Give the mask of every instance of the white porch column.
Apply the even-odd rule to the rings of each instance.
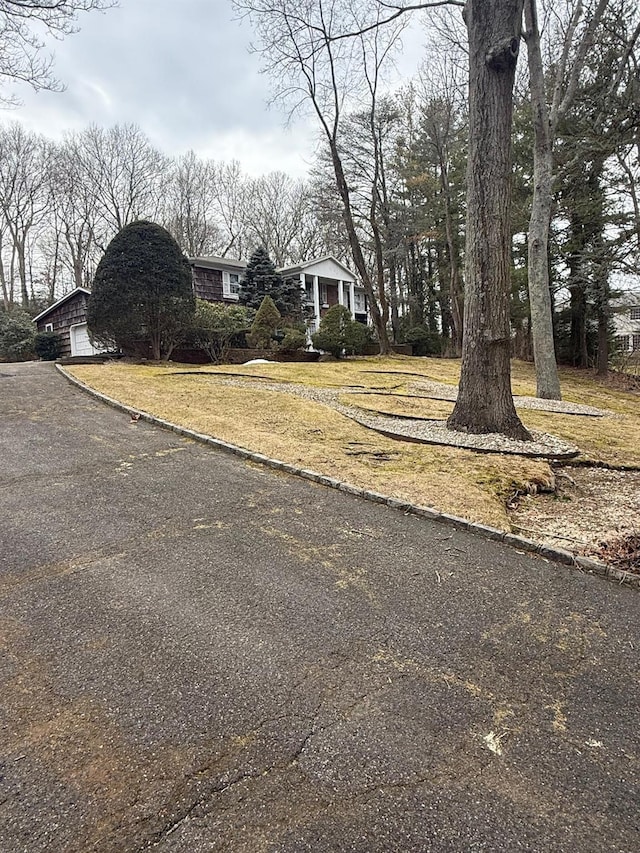
[[[344,297],[343,282],[342,280],[338,280],[338,304],[342,306],[344,305]]]
[[[350,287],[350,308],[352,316],[355,318],[355,283],[356,282],[352,281],[349,283]]]
[[[300,287],[302,292],[302,296],[303,300],[304,300],[306,292],[306,284],[305,275],[304,271],[300,271]]]
[[[320,322],[320,305],[319,282],[319,278],[316,274],[313,277],[313,291],[314,307],[314,311],[316,318],[315,324],[316,332],[319,328]]]

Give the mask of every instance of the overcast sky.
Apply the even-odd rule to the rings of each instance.
[[[137,123],[157,147],[169,154],[180,154],[192,148],[201,155],[218,160],[239,159],[244,169],[254,175],[278,169],[302,176],[313,158],[316,126],[308,120],[286,127],[285,109],[268,105],[270,95],[269,80],[259,72],[261,59],[248,51],[252,35],[249,24],[236,19],[230,0],[120,0],[120,6],[103,14],[94,12],[81,17],[79,32],[53,44],[56,76],[67,86],[63,93],[33,92],[25,85],[15,89],[24,106],[0,112],[0,120],[20,120],[26,127],[59,139],[65,130],[79,130],[92,123],[104,126],[127,122]],[[400,61],[400,75],[411,73],[419,54],[419,32],[405,36],[405,56]]]

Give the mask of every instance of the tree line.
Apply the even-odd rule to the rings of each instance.
[[[280,172],[252,179],[237,164],[205,160],[192,153],[169,159],[136,126],[92,127],[54,143],[13,123],[0,128],[0,283],[4,307],[40,305],[74,286],[89,285],[105,246],[122,227],[142,217],[164,224],[187,255],[246,256],[261,244],[279,266],[330,253],[357,269],[366,289],[380,342],[412,340],[420,351],[458,356],[462,350],[464,319],[469,111],[464,25],[458,14],[430,22],[428,55],[419,74],[399,91],[390,92],[383,86],[384,72],[402,34],[402,20],[367,30],[350,39],[338,38],[308,12],[303,38],[313,65],[301,66],[291,44],[279,41],[279,54],[270,55],[277,82],[290,89],[293,74],[311,103],[326,142],[308,179],[297,181]],[[514,139],[511,189],[509,318],[515,355],[555,363],[554,346],[560,360],[583,367],[597,362],[606,369],[615,273],[637,273],[640,236],[637,45],[638,11],[628,0],[569,1],[544,7],[525,2],[523,38],[528,62],[518,66],[513,97]],[[350,3],[331,3],[339,35],[357,27]],[[541,396],[557,396],[553,376],[542,379]],[[282,14],[295,10],[297,3],[281,0]]]
[[[20,302],[23,308],[51,301],[73,287],[90,286],[98,263],[110,240],[125,226],[141,218],[156,221],[168,229],[188,256],[246,257],[256,245],[264,245],[279,266],[296,262],[325,251],[308,182],[277,172],[254,178],[243,173],[238,162],[223,163],[197,157],[192,151],[174,159],[162,154],[136,125],[116,125],[108,129],[93,126],[56,143],[16,122],[0,127],[0,283],[5,310]]]

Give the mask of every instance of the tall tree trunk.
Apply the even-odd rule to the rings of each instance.
[[[391,258],[388,263],[389,275],[390,306],[391,318],[391,324],[394,343],[397,343],[399,339],[400,324],[399,307],[398,286],[397,265],[395,258]]]
[[[27,276],[26,253],[25,245],[23,241],[18,241],[16,247],[20,285],[22,307],[26,309],[29,307],[29,294],[27,284]]]
[[[526,440],[531,437],[516,414],[510,383],[510,325],[509,318],[511,233],[509,220],[511,171],[512,97],[521,28],[523,0],[468,0],[465,11],[469,40],[469,149],[467,179],[467,240],[466,247],[464,333],[460,384],[457,402],[447,423],[450,428],[473,433],[500,433],[512,438]]]
[[[390,354],[391,348],[387,332],[388,310],[388,305],[384,291],[376,292],[366,263],[363,254],[354,223],[348,187],[337,145],[334,140],[329,139],[333,167],[338,191],[343,204],[343,216],[356,269],[363,283],[372,318],[378,337],[380,354]]]
[[[609,346],[608,335],[608,315],[603,305],[599,304],[597,309],[598,335],[596,367],[597,376],[606,376],[608,372]]]
[[[534,356],[538,398],[561,400],[561,392],[554,346],[552,310],[549,282],[548,243],[553,197],[553,164],[552,139],[545,90],[539,31],[537,19],[536,0],[525,0],[525,15],[531,101],[533,116],[534,142],[533,195],[530,218],[528,245],[528,282]]]
[[[461,354],[463,338],[463,303],[464,297],[460,273],[460,261],[458,243],[458,235],[454,231],[454,225],[451,204],[451,195],[446,163],[440,162],[441,181],[444,197],[445,231],[449,264],[449,287],[451,314],[454,335],[453,337],[454,353],[456,357]]]
[[[8,313],[12,306],[10,301],[5,272],[4,262],[2,258],[3,239],[3,235],[0,231],[0,284],[2,291],[3,306],[5,311]]]

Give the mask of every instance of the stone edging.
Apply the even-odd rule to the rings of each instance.
[[[481,524],[369,490],[360,488],[334,478],[280,461],[213,437],[175,424],[124,404],[97,391],[68,373],[60,364],[56,364],[56,369],[70,383],[104,403],[124,413],[138,415],[141,420],[249,461],[297,476],[315,483],[400,510],[404,513],[446,524],[456,529],[465,530],[529,553],[541,556],[549,560],[573,567],[587,573],[599,575],[622,584],[640,588],[640,575],[614,568],[588,557],[577,556],[567,550],[543,544]]]

